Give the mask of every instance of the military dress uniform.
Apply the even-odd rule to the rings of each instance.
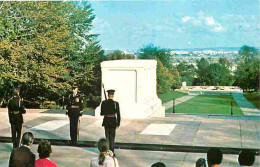
[[[120,126],[120,119],[121,121],[120,112],[119,103],[113,100],[114,99],[109,99],[104,101],[103,101],[101,105],[101,111],[100,115],[103,116],[104,116],[102,126],[104,126],[105,130],[105,134],[106,138],[109,142],[110,150],[114,152],[114,145],[116,132],[116,128]]]
[[[26,111],[24,107],[23,101],[20,97],[16,96],[15,96],[11,98],[8,103],[8,109],[9,121],[11,125],[12,138],[13,148],[19,147],[20,145],[21,136],[23,120],[23,115],[21,115],[26,113]]]
[[[83,107],[82,100],[79,94],[77,94],[74,96],[71,94],[69,97],[67,106],[66,107],[67,111],[68,109],[68,113],[65,113],[68,115],[70,122],[70,130],[71,144],[75,144],[77,140],[78,142],[79,136],[79,117],[82,116],[81,110],[82,111],[83,111]]]

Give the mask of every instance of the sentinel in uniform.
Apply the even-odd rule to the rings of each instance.
[[[102,126],[104,126],[105,130],[105,134],[106,138],[109,142],[109,144],[110,150],[114,152],[114,145],[116,132],[116,128],[120,126],[120,119],[121,121],[120,112],[119,103],[113,100],[115,90],[107,90],[109,99],[104,101],[102,101],[101,107],[101,111],[100,115],[103,116],[104,116]]]
[[[26,113],[26,111],[24,107],[23,100],[20,98],[19,93],[20,93],[19,89],[15,89],[15,96],[14,96],[9,100],[8,105],[8,109],[9,121],[11,125],[12,138],[13,148],[15,148],[20,146],[22,129],[23,119],[23,115],[21,115]]]
[[[67,112],[65,113],[68,115],[70,122],[70,130],[71,144],[74,145],[78,141],[79,137],[79,117],[82,116],[83,106],[83,101],[78,93],[78,89],[77,87],[73,87],[73,94],[70,95],[68,99],[68,102],[66,108]]]

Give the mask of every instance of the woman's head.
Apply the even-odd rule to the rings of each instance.
[[[101,152],[107,152],[109,149],[109,145],[108,141],[104,138],[101,138],[98,143],[98,150]]]
[[[108,141],[104,138],[101,138],[98,143],[98,150],[100,151],[99,158],[99,165],[103,165],[105,158],[105,156],[107,152],[109,149],[109,145]]]
[[[39,143],[38,148],[38,150],[37,150],[39,154],[39,157],[42,158],[48,158],[52,152],[51,145],[49,141],[47,140],[43,140]]]
[[[206,160],[203,158],[199,158],[196,162],[196,167],[206,167],[207,165]]]

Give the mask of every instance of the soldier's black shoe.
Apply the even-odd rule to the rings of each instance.
[[[71,146],[75,146],[76,145],[76,141],[68,141],[68,144]]]

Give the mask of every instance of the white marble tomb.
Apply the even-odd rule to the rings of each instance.
[[[165,117],[165,107],[162,106],[162,102],[158,97],[156,93],[156,74],[157,60],[113,60],[111,61],[105,61],[101,63],[102,77],[102,82],[104,85],[106,90],[113,89],[117,92],[115,92],[114,100],[119,102],[120,108],[121,118],[140,118],[161,117]],[[100,105],[95,111],[95,116],[100,117]],[[102,87],[102,101],[105,99]]]

